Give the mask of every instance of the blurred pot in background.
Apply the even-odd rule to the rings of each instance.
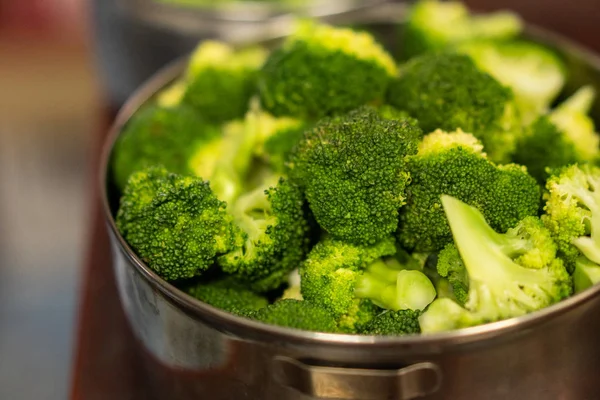
[[[136,88],[167,63],[191,51],[199,41],[207,39],[219,39],[231,42],[253,42],[267,38],[286,35],[293,15],[310,16],[338,23],[368,10],[372,11],[390,2],[383,0],[323,0],[301,1],[297,0],[259,1],[223,0],[218,1],[198,0],[93,0],[91,9],[95,52],[100,74],[112,108],[119,108]]]

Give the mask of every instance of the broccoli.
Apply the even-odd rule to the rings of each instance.
[[[545,203],[542,219],[552,235],[558,246],[559,253],[565,261],[568,268],[572,271],[579,257],[584,256],[596,264],[600,263],[600,198],[599,194],[600,182],[600,168],[588,164],[584,165],[575,164],[556,170],[548,180],[546,186],[547,191],[544,195]]]
[[[254,120],[253,128],[256,132],[256,142],[254,150],[255,155],[264,161],[275,171],[282,173],[288,172],[286,165],[295,147],[301,141],[304,131],[310,127],[308,123],[299,119],[288,117],[275,117],[266,112],[258,112]]]
[[[243,245],[219,257],[218,262],[225,273],[232,274],[245,281],[255,290],[262,292],[277,288],[283,284],[291,271],[299,266],[308,249],[308,227],[303,208],[304,198],[300,189],[289,180],[282,177],[271,176],[259,187],[240,196],[231,207],[230,212],[238,227],[244,232]]]
[[[574,289],[575,293],[579,293],[599,283],[600,281],[600,265],[591,261],[585,257],[583,256],[577,258],[573,274]]]
[[[186,83],[185,79],[181,78],[176,80],[167,87],[159,92],[156,99],[156,103],[159,107],[168,108],[172,107],[176,107],[182,104],[183,98],[186,88]]]
[[[134,115],[125,127],[115,144],[113,155],[112,166],[115,182],[122,191],[125,186],[131,174],[144,168],[160,164],[170,172],[187,175],[211,174],[218,155],[218,145],[221,139],[221,131],[219,127],[207,123],[192,109],[184,105],[166,108],[153,105],[144,108]],[[197,158],[203,160],[201,166],[196,165]]]
[[[346,313],[337,319],[338,328],[341,333],[353,334],[361,332],[367,324],[384,310],[374,304],[371,300],[355,298],[352,302],[352,305]]]
[[[251,291],[244,285],[232,279],[226,278],[208,282],[200,282],[190,287],[186,288],[186,292],[197,299],[217,308],[230,312],[237,313],[245,313],[258,310],[267,306],[269,301],[266,298]]]
[[[419,128],[409,121],[390,120],[380,117],[373,107],[363,107],[343,116],[323,119],[311,130],[306,132],[295,153],[292,162],[293,174],[305,188],[308,202],[318,224],[334,238],[358,244],[373,244],[395,231],[398,223],[398,210],[405,202],[404,192],[410,178],[406,169],[405,156],[416,153],[418,139],[422,133]]]
[[[400,211],[398,238],[402,246],[408,250],[428,253],[442,250],[447,244],[452,242],[452,235],[440,202],[440,195],[445,194],[450,195],[478,208],[487,218],[494,229],[503,232],[514,226],[525,217],[537,215],[541,204],[541,190],[534,178],[529,175],[523,167],[516,165],[496,165],[487,159],[480,142],[470,134],[459,131],[448,133],[438,130],[426,136],[420,144],[417,155],[409,157],[408,164],[412,182],[407,189],[407,201]]]
[[[500,83],[489,74],[479,69],[468,55],[450,52],[442,52],[422,55],[409,61],[403,66],[398,79],[391,83],[388,93],[388,100],[391,105],[407,112],[417,120],[424,132],[431,132],[437,129],[449,131],[459,129],[471,133],[481,140],[490,158],[497,162],[507,162],[514,150],[516,138],[520,135],[520,124],[512,91]]]
[[[215,123],[220,123],[243,117],[248,109],[250,100],[256,89],[258,74],[267,55],[266,50],[259,48],[249,48],[237,51],[227,44],[211,40],[201,42],[191,56],[185,78],[186,86],[182,101],[194,107],[200,114],[204,118]]]
[[[307,259],[300,268],[301,280],[301,292],[304,299],[311,301],[331,312],[337,319],[341,327],[347,330],[357,329],[373,316],[373,308],[367,303],[362,305],[360,299],[368,300],[376,306],[392,310],[409,309],[423,309],[434,299],[436,294],[433,285],[423,273],[417,270],[407,270],[393,257],[385,257],[396,254],[396,246],[392,237],[370,246],[357,246],[327,238],[312,249]]]
[[[238,246],[237,239],[241,235],[226,211],[226,204],[218,199],[211,190],[208,183],[198,178],[174,174],[161,167],[150,167],[132,174],[125,188],[116,217],[116,225],[127,242],[146,264],[161,277],[168,280],[175,280],[197,276],[210,267],[218,256],[226,253]]]
[[[543,224],[537,217],[527,217],[516,227],[505,234],[497,233],[486,221],[484,216],[478,209],[450,196],[442,195],[441,201],[451,227],[454,240],[468,274],[469,280],[469,290],[468,299],[464,309],[447,298],[435,300],[420,318],[420,326],[424,333],[470,326],[515,317],[541,309],[572,295],[572,281],[561,259],[556,257],[557,248]]]
[[[324,309],[308,301],[304,300],[285,299],[279,300],[268,306],[256,311],[246,313],[246,317],[268,324],[277,325],[285,327],[319,332],[332,333],[338,332],[336,321],[330,313]]]
[[[361,334],[374,335],[381,335],[394,336],[416,334],[420,333],[420,328],[418,319],[421,314],[421,311],[409,310],[400,310],[398,311],[386,311],[373,318],[360,332]]]
[[[367,32],[357,32],[347,28],[334,27],[311,21],[299,23],[295,33],[291,35],[283,45],[273,51],[266,61],[259,78],[259,90],[262,103],[267,110],[276,116],[286,115],[311,120],[348,112],[362,105],[382,101],[388,84],[397,71],[393,58]]]
[[[595,93],[591,87],[583,87],[563,103],[546,115],[541,116],[526,130],[524,135],[519,139],[515,153],[513,157],[514,162],[527,166],[529,172],[541,182],[545,182],[548,177],[547,168],[552,169],[576,163],[585,163],[598,161],[600,153],[600,136],[596,133],[592,119],[586,115],[590,108],[594,98]]]
[[[374,260],[365,270],[357,281],[354,292],[355,297],[370,299],[374,304],[386,309],[397,310],[421,310],[431,303],[436,296],[436,291],[434,285],[424,273],[418,270],[408,269],[394,258]]]
[[[458,49],[461,53],[468,54],[482,70],[486,71],[499,81],[513,90],[522,123],[527,124],[546,112],[552,102],[560,92],[566,80],[566,67],[560,58],[549,49],[542,45],[522,40],[514,40],[509,42],[487,41],[479,41],[467,43],[459,46]]]
[[[402,54],[405,60],[426,52],[433,52],[476,39],[491,39],[500,40],[513,38],[523,30],[523,23],[520,17],[512,12],[500,11],[473,16],[462,2],[456,1],[420,0],[411,7],[403,33],[402,44]]]
[[[457,248],[453,243],[449,243],[438,255],[436,270],[441,277],[446,278],[452,292],[452,298],[463,307],[468,300],[469,280],[468,274]]]
[[[301,293],[300,285],[301,279],[298,268],[295,268],[288,276],[288,287],[284,291],[280,299],[290,299],[303,300]]]

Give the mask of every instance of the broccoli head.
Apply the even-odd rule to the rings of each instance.
[[[358,244],[373,244],[395,231],[398,223],[398,210],[405,202],[405,188],[410,178],[406,168],[405,156],[416,153],[420,129],[408,120],[401,121],[381,118],[373,107],[362,107],[342,117],[329,118],[321,121],[311,130],[306,132],[292,160],[294,174],[305,189],[308,202],[318,224],[334,238]]]
[[[215,123],[219,123],[243,117],[248,109],[250,100],[256,90],[258,72],[266,58],[266,50],[259,48],[251,48],[236,50],[226,43],[209,40],[201,43],[193,53],[189,62],[185,79],[186,87],[182,100],[196,109],[202,117]]]
[[[358,246],[327,238],[312,249],[307,259],[300,268],[302,297],[330,311],[336,318],[341,329],[345,331],[356,331],[373,317],[378,309],[374,307],[396,310],[405,309],[423,309],[435,298],[436,294],[431,282],[421,271],[405,269],[412,264],[403,265],[394,257],[388,257],[396,254],[396,246],[392,237],[370,246]]]
[[[522,122],[528,124],[547,111],[552,102],[560,92],[566,80],[566,67],[560,58],[551,50],[540,44],[522,40],[513,40],[509,41],[476,41],[461,45],[458,49],[461,53],[467,54],[474,60],[478,67],[487,72],[503,84],[511,88],[515,96],[515,100]]]
[[[546,115],[541,116],[525,130],[525,134],[519,139],[513,158],[514,162],[527,166],[529,172],[541,182],[545,182],[548,177],[547,169],[554,169],[576,163],[591,163],[597,161],[600,154],[600,136],[596,133],[592,119],[586,115],[590,108],[594,97],[594,90],[590,87],[583,87],[563,103]]]
[[[420,318],[421,329],[425,333],[464,327],[516,317],[542,309],[572,295],[572,281],[561,259],[556,257],[557,248],[543,224],[535,217],[526,218],[515,228],[504,234],[498,233],[487,223],[483,214],[477,209],[451,196],[443,195],[441,201],[449,222],[456,246],[462,259],[469,278],[469,288],[468,299],[463,310],[458,304],[447,298],[435,300]]]
[[[420,0],[411,7],[403,33],[403,49],[402,54],[404,58],[408,59],[423,53],[437,51],[445,48],[476,39],[508,39],[516,36],[522,31],[523,23],[519,16],[511,12],[504,11],[490,12],[480,15],[472,15],[462,2],[456,1]]]
[[[191,108],[183,105],[166,108],[152,105],[144,108],[134,115],[125,127],[115,144],[112,163],[112,167],[116,184],[122,190],[125,186],[129,177],[132,173],[144,168],[160,164],[170,172],[187,175],[197,175],[201,173],[211,172],[214,166],[218,152],[214,150],[220,141],[221,131],[219,127],[207,123]],[[196,165],[196,159],[203,159],[202,166]]]
[[[468,299],[469,279],[467,271],[456,247],[453,243],[450,243],[438,254],[436,270],[440,276],[447,279],[447,281],[451,288],[452,298],[459,304],[464,306]]]
[[[286,163],[288,162],[295,147],[301,140],[304,132],[308,127],[308,123],[299,119],[288,117],[275,117],[266,112],[262,111],[256,114],[253,121],[253,128],[256,132],[256,141],[254,149],[255,155],[264,161],[274,170],[283,173],[287,171]]]
[[[511,164],[498,166],[487,159],[480,142],[471,135],[461,131],[448,133],[438,130],[426,136],[420,144],[417,155],[410,157],[408,163],[412,182],[407,189],[407,201],[400,211],[398,238],[403,247],[409,250],[425,253],[439,251],[452,241],[452,235],[440,201],[440,195],[445,194],[450,195],[478,208],[490,222],[494,229],[503,232],[514,226],[525,217],[537,215],[541,199],[541,189],[534,178],[529,175],[523,167]]]
[[[490,158],[495,161],[506,162],[514,150],[515,141],[520,132],[520,122],[517,114],[512,91],[500,83],[489,74],[479,69],[468,55],[449,52],[422,55],[407,62],[403,67],[398,78],[389,85],[388,100],[391,105],[405,111],[418,120],[420,127],[426,132],[431,132],[437,129],[452,131],[458,129],[471,133],[481,140]]]
[[[226,210],[226,204],[218,199],[211,190],[208,183],[198,178],[174,174],[161,167],[151,167],[134,173],[130,178],[122,196],[116,218],[117,228],[131,247],[149,267],[164,279],[173,280],[198,276],[213,264],[217,256],[227,253],[239,245],[240,233]]]
[[[219,257],[218,262],[225,272],[233,275],[246,282],[256,291],[267,291],[281,286],[293,269],[298,267],[308,250],[308,225],[303,210],[304,198],[301,190],[289,180],[282,177],[271,176],[259,187],[240,196],[231,207],[230,212],[243,234],[242,246]]]
[[[338,332],[337,324],[333,316],[326,310],[308,301],[304,300],[285,299],[279,300],[259,310],[246,313],[247,317],[267,324],[276,325],[291,328],[317,332],[334,333]]]
[[[396,66],[392,57],[367,32],[356,32],[348,28],[335,27],[313,22],[302,22],[282,46],[273,51],[263,67],[259,80],[260,97],[266,110],[277,116],[287,115],[311,120],[347,112],[365,104],[382,100],[389,82],[396,72]]]
[[[378,315],[365,325],[360,333],[368,335],[378,335],[395,336],[415,334],[420,333],[419,318],[421,311],[412,310],[406,309],[408,310],[390,311],[386,311]]]
[[[268,305],[268,300],[264,297],[251,291],[244,285],[237,281],[230,278],[221,278],[213,281],[197,283],[190,287],[186,288],[186,292],[197,299],[217,308],[230,312],[237,313],[245,313],[258,310]]]
[[[566,263],[568,268],[572,271],[578,258],[583,256],[595,263],[600,264],[600,168],[588,164],[584,165],[576,164],[558,169],[548,180],[546,186],[547,191],[544,195],[546,202],[542,219],[558,245],[559,253]]]

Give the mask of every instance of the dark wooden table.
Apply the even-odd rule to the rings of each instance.
[[[114,115],[113,110],[107,110],[102,125],[98,130],[96,151],[93,159],[94,175],[91,180],[93,194],[93,219],[91,224],[84,278],[80,296],[76,350],[72,377],[71,400],[126,400],[151,398],[143,373],[153,361],[146,357],[133,337],[121,308],[112,272],[109,243],[100,208],[97,185],[98,157],[103,139]],[[468,0],[467,4],[482,10],[491,10],[503,7],[519,11],[527,20],[561,33],[595,50],[600,52],[600,0],[581,0],[568,3],[563,0],[506,0],[501,2],[493,0]]]

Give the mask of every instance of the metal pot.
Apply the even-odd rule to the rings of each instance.
[[[184,399],[359,399],[364,400],[451,399],[455,400],[544,399],[579,400],[600,398],[600,381],[597,377],[600,367],[600,285],[551,307],[527,316],[443,334],[402,337],[381,337],[312,333],[267,325],[234,316],[192,298],[160,278],[137,257],[116,229],[113,217],[118,206],[118,194],[110,181],[109,160],[114,141],[131,115],[157,92],[182,73],[185,63],[183,59],[159,73],[138,91],[124,106],[117,118],[105,148],[101,173],[101,182],[106,220],[110,234],[114,259],[114,269],[122,302],[132,328],[155,366],[149,372],[154,375],[148,382],[157,398]],[[600,58],[553,34],[528,26],[526,36],[555,48],[564,58],[570,71],[566,92],[588,83],[600,88]],[[391,33],[398,22],[388,16],[378,23],[371,22],[368,26],[390,45],[398,36]],[[598,104],[593,113],[598,121],[600,115]]]

